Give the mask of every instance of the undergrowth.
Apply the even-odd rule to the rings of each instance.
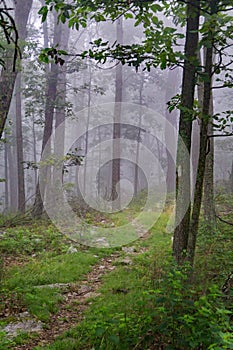
[[[188,278],[190,270],[190,266],[177,267],[171,257],[171,235],[166,231],[169,215],[165,211],[156,224],[150,231],[150,236],[132,243],[137,254],[129,255],[133,263],[124,265],[119,260],[114,271],[104,277],[100,296],[89,301],[89,306],[81,323],[59,336],[55,342],[43,347],[37,346],[34,350],[134,350],[233,350],[232,321],[232,299],[225,300],[220,290],[227,275],[233,268],[232,233],[231,227],[219,222],[214,232],[208,232],[203,222],[199,231],[195,268],[192,279]],[[55,288],[47,288],[39,289],[34,287],[42,284],[70,282],[80,280],[100,257],[110,254],[111,250],[88,249],[84,250],[79,247],[77,253],[70,255],[65,254],[70,243],[50,225],[38,226],[33,224],[7,230],[0,243],[0,249],[6,258],[14,255],[25,259],[24,263],[8,267],[4,274],[1,290],[4,297],[10,299],[13,304],[22,304],[22,309],[26,309],[46,323],[52,313],[56,313],[63,295]],[[131,207],[125,215],[123,213],[115,214],[113,219],[107,215],[102,225],[120,224],[125,223],[133,210]],[[96,220],[89,213],[87,217],[90,223]],[[8,339],[9,344],[5,344],[4,350],[13,346]],[[4,335],[2,344],[7,341]],[[141,205],[140,200],[136,207]]]
[[[173,350],[227,350],[233,349],[232,312],[229,307],[229,303],[226,303],[220,290],[225,278],[232,267],[233,257],[232,253],[230,231],[220,224],[214,235],[205,234],[205,227],[201,226],[197,252],[197,260],[192,281],[188,278],[190,270],[188,265],[181,268],[176,266],[171,257],[171,244],[169,235],[165,231],[167,218],[165,213],[151,231],[151,237],[147,240],[138,242],[139,245],[148,247],[148,251],[133,257],[133,264],[129,266],[117,266],[116,270],[104,278],[104,282],[101,291],[102,295],[93,301],[85,314],[84,320],[76,327],[64,333],[52,344],[42,348],[38,346],[36,350],[44,349],[49,350],[91,349],[96,350],[127,350],[131,349],[144,350],[160,349]],[[225,263],[221,263],[225,256]]]

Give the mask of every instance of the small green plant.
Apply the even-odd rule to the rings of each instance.
[[[183,350],[188,349],[216,349],[220,350],[227,349],[232,349],[233,338],[229,315],[232,313],[226,309],[222,301],[222,296],[217,286],[213,284],[203,295],[200,289],[190,284],[188,280],[187,267],[179,268],[175,266],[163,274],[163,279],[157,288],[148,293],[149,313],[153,310],[151,314],[153,321],[150,326],[153,331],[153,334],[157,334],[157,343],[152,345],[165,346],[166,349],[174,350],[177,349]]]
[[[6,350],[11,348],[15,343],[14,344],[13,340],[7,338],[6,332],[0,330],[0,350]]]

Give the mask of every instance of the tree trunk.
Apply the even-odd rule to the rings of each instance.
[[[64,156],[65,134],[65,128],[66,106],[66,92],[67,94],[66,87],[66,65],[64,66],[58,66],[58,70],[57,93],[56,103],[55,120],[55,128],[54,151],[55,155],[60,161]],[[69,39],[70,29],[67,25],[63,25],[62,23],[58,23],[61,28],[61,40],[59,44],[59,48],[63,50],[67,51]],[[57,171],[55,166],[53,170],[53,176],[55,180],[57,177]]]
[[[172,157],[168,149],[166,147],[167,163],[167,167],[166,182],[168,195],[169,193],[173,193],[175,192],[176,184],[176,166],[175,161]],[[178,93],[179,79],[179,73],[178,69],[174,70],[169,70],[168,72],[167,83],[166,95],[165,100],[166,98],[166,103],[170,101],[172,97]],[[177,112],[175,111],[169,112],[168,108],[166,108],[166,118],[173,126],[174,127],[174,131],[177,130]],[[175,139],[174,135],[170,135],[171,129],[166,127],[165,132],[165,141],[167,144],[166,140],[170,140],[171,138]],[[167,129],[169,129],[169,133],[168,131]]]
[[[58,65],[52,62],[50,71],[48,75],[47,82],[47,90],[45,106],[45,121],[43,137],[42,144],[42,149],[41,154],[43,154],[45,160],[49,153],[49,146],[50,138],[52,134],[53,120],[57,91],[58,71]],[[44,209],[43,202],[45,194],[46,182],[50,172],[47,165],[43,165],[40,169],[40,179],[37,185],[34,205],[33,206],[32,215],[37,218],[41,217]],[[57,45],[61,40],[61,26],[57,25],[56,19],[54,25],[54,36],[53,45]],[[46,145],[47,154],[44,154]]]
[[[142,115],[141,108],[143,100],[142,102],[142,98],[143,88],[144,83],[143,76],[141,76],[141,80],[139,90],[139,99],[140,109],[139,122],[137,136],[136,155],[135,165],[134,184],[134,196],[137,196],[138,192],[139,178],[139,168],[138,163],[139,165],[140,147],[141,131]]]
[[[10,144],[6,144],[7,150],[8,148],[7,154],[8,154],[9,174],[9,184],[10,202],[10,206],[9,208],[11,212],[15,212],[17,209],[17,197],[18,193],[17,186],[17,177],[16,158],[14,157],[14,153],[16,152],[12,152],[11,146]]]
[[[12,49],[8,49],[6,52],[6,69],[2,69],[1,73],[0,82],[0,107],[1,105],[0,112],[0,140],[2,136],[10,106],[11,101],[14,89],[15,82],[17,74],[17,71],[13,72],[14,53]],[[15,21],[18,33],[19,38],[22,45],[19,46],[23,49],[23,44],[22,44],[26,37],[27,32],[26,27],[30,10],[32,5],[32,0],[25,0],[21,1],[17,1],[15,7]]]
[[[16,79],[15,89],[16,115],[16,137],[17,159],[18,181],[18,210],[22,213],[26,212],[25,211],[25,187],[24,174],[24,170],[23,159],[24,161],[23,152],[23,144],[22,123],[22,116],[21,111],[22,113],[21,102],[21,73],[19,72]]]
[[[8,148],[6,143],[5,142],[4,149],[4,167],[5,185],[5,211],[7,212],[9,208],[9,189],[8,180],[9,182],[8,173]]]
[[[205,167],[207,151],[208,136],[209,114],[210,110],[211,90],[212,73],[213,57],[213,47],[211,47],[206,49],[205,72],[208,79],[204,80],[203,102],[202,117],[201,121],[200,134],[200,144],[198,165],[196,183],[195,188],[193,208],[190,225],[190,229],[188,245],[188,259],[193,266],[195,252],[196,242],[198,230],[199,219],[201,206],[203,187],[205,171]]]
[[[33,150],[33,160],[36,165],[37,163],[37,152],[36,137],[35,122],[35,118],[33,114],[32,125],[32,134]],[[37,175],[38,171],[36,167],[35,166],[34,173],[34,188],[36,191],[37,181]]]
[[[206,163],[204,182],[204,196],[203,200],[204,212],[204,216],[205,222],[208,228],[208,229],[212,230],[215,228],[216,222],[215,210],[214,199],[214,138],[210,137],[208,140]],[[213,133],[213,127],[211,119],[208,126],[208,135],[212,135]],[[210,109],[209,114],[213,116],[213,97],[211,93]]]
[[[209,137],[208,143],[206,161],[204,183],[204,196],[203,200],[204,210],[204,216],[206,224],[208,229],[212,230],[215,225],[216,221],[215,217],[214,198],[214,139]],[[193,155],[192,159],[194,172],[193,177],[193,182],[195,187],[197,171],[199,152],[196,154],[199,149],[200,141],[200,128],[197,122],[196,124],[195,135],[193,132],[192,139],[192,143]],[[203,109],[204,87],[204,82],[200,80],[197,87],[198,95],[198,102],[201,110]],[[209,115],[212,116],[213,114],[213,95],[211,94],[210,98]],[[210,118],[208,128],[208,135],[213,134],[213,129],[212,120]],[[199,61],[201,66],[203,66],[201,55],[199,50]],[[206,59],[206,49],[204,49],[204,63]]]
[[[120,146],[121,126],[120,121],[121,123],[121,112],[122,92],[123,83],[122,78],[122,64],[119,62],[116,68],[115,85],[115,105],[114,114],[113,137],[113,150],[112,173],[112,189],[111,198],[113,202],[113,210],[120,210],[120,187],[117,192],[117,183],[119,187],[120,181]],[[122,18],[118,18],[116,25],[116,39],[119,44],[123,44],[123,27]]]
[[[176,226],[174,234],[173,247],[173,254],[177,263],[180,264],[184,261],[187,249],[189,230],[191,205],[190,204],[190,161],[191,139],[192,128],[191,111],[193,109],[195,85],[196,69],[194,58],[197,57],[198,38],[199,18],[199,9],[200,1],[196,0],[187,4],[187,23],[185,49],[185,57],[182,86],[182,92],[181,103],[184,108],[180,113],[179,132],[177,158],[177,179],[176,216]],[[182,141],[186,147],[187,152],[184,152],[180,144]],[[184,208],[187,204],[187,209],[184,213]],[[190,109],[190,114],[186,112]]]
[[[86,195],[86,183],[87,175],[88,163],[87,156],[89,145],[89,131],[90,115],[91,97],[91,93],[92,75],[92,71],[91,66],[89,61],[88,72],[89,76],[88,85],[88,96],[87,105],[88,109],[87,114],[87,123],[86,127],[85,144],[85,149],[84,154],[85,154],[84,173],[84,182],[83,186],[84,196]]]

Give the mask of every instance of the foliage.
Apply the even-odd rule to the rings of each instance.
[[[6,42],[9,47],[13,45],[14,55],[13,64],[12,68],[14,72],[16,68],[16,61],[18,56],[21,56],[21,52],[18,43],[19,38],[18,37],[18,33],[14,19],[11,13],[12,13],[13,8],[8,7],[5,2],[6,1],[2,0],[0,2],[0,34],[3,34],[3,36]],[[6,49],[6,44],[2,42],[0,42],[0,49],[3,53]],[[4,67],[5,69],[5,59],[3,54],[1,58],[0,56],[0,65]]]

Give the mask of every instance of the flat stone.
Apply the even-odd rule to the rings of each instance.
[[[133,253],[137,250],[136,249],[133,245],[132,247],[122,247],[122,251],[123,251],[127,253]]]
[[[92,290],[90,286],[86,285],[82,285],[78,290],[78,294],[83,294],[91,292],[91,290]]]
[[[10,323],[2,329],[7,333],[8,336],[13,337],[17,336],[18,333],[26,332],[27,333],[38,332],[42,330],[43,329],[42,322],[40,321],[38,321],[32,318],[24,321],[18,322],[14,322]]]
[[[109,243],[107,242],[105,237],[99,237],[101,238],[97,238],[93,243],[95,243],[98,247],[102,247],[106,248],[109,247]]]
[[[83,296],[86,298],[95,298],[101,295],[101,293],[91,292],[87,293]]]
[[[53,288],[64,289],[68,289],[71,285],[71,283],[55,283],[53,284],[40,285],[34,287],[40,289],[45,288]]]

